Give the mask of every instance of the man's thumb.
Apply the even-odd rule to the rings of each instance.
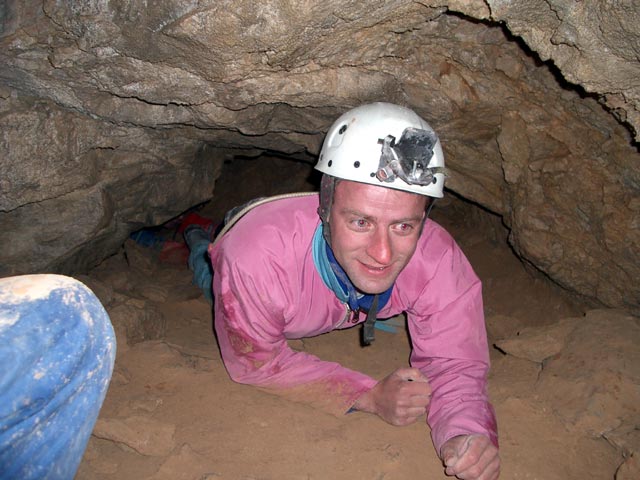
[[[441,448],[441,457],[446,466],[451,467],[455,465],[459,459],[459,458],[463,456],[471,443],[472,435],[461,435],[449,439]]]

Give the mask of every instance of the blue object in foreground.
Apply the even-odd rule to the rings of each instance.
[[[27,275],[0,279],[0,479],[40,479],[71,480],[75,475],[104,399],[114,365],[116,345],[113,329],[107,313],[95,295],[82,283],[71,278],[57,275]]]

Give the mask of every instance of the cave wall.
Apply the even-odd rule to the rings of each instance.
[[[114,1],[8,1],[0,11],[0,139],[0,275],[41,271],[74,272],[89,268],[116,250],[131,231],[164,222],[184,210],[215,195],[215,180],[225,157],[273,151],[310,161],[319,151],[324,133],[338,114],[365,101],[386,100],[408,105],[428,120],[441,136],[450,173],[446,186],[503,217],[516,252],[565,287],[610,306],[638,309],[640,302],[640,210],[638,154],[640,17],[640,2],[560,1],[334,1],[182,1],[136,2]]]

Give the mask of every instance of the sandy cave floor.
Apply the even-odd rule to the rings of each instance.
[[[338,418],[231,381],[225,372],[213,335],[211,308],[198,289],[191,285],[191,274],[181,261],[160,261],[157,251],[127,242],[128,256],[116,255],[82,279],[94,289],[108,309],[125,301],[136,309],[166,319],[166,329],[160,338],[128,344],[121,327],[115,326],[119,344],[114,374],[101,414],[80,467],[76,480],[141,479],[213,479],[264,480],[287,479],[445,479],[443,468],[434,451],[424,419],[408,427],[393,427],[374,416],[357,413]],[[503,479],[611,479],[622,460],[619,453],[605,440],[576,436],[571,429],[525,394],[538,376],[536,364],[492,350],[491,395],[496,409],[500,432]],[[562,318],[581,315],[587,308],[542,278],[526,270],[486,221],[479,220],[455,202],[445,202],[433,215],[455,235],[483,282],[488,329],[491,344],[494,336],[516,333],[521,326],[550,324]],[[358,327],[296,342],[291,345],[379,378],[408,363],[409,345],[403,327],[394,333],[376,330],[376,342],[369,348],[360,348]],[[219,215],[206,206],[200,214]],[[233,206],[233,197],[230,205],[217,205],[218,210]]]

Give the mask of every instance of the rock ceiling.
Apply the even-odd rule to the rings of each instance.
[[[0,242],[0,274],[54,270],[72,272],[91,267],[116,250],[131,231],[162,222],[215,195],[215,180],[225,157],[275,152],[311,162],[329,125],[340,112],[365,101],[384,100],[410,105],[440,133],[450,173],[448,188],[504,217],[515,251],[561,285],[612,307],[638,308],[640,300],[640,174],[637,144],[640,126],[640,1],[544,0],[355,1],[349,0],[194,1],[166,0],[157,2],[8,0],[0,11]]]

